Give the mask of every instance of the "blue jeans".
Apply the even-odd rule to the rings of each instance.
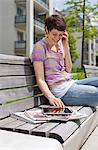
[[[61,99],[64,103],[66,105],[80,105],[85,106],[83,105],[88,106],[97,106],[98,104],[98,77],[90,77],[92,78],[88,78],[81,80],[76,80],[74,84],[71,86],[67,92]]]

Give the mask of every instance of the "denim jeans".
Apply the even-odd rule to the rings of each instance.
[[[81,80],[76,80],[74,84],[71,86],[67,92],[61,99],[64,103],[66,105],[80,105],[85,106],[83,105],[88,106],[97,106],[98,104],[98,77],[90,77],[92,78],[88,78]]]

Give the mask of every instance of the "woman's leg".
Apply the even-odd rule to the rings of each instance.
[[[97,88],[94,86],[87,85],[83,85],[75,83],[74,83],[64,96],[61,98],[62,100],[65,104],[66,105],[81,105],[90,106],[94,106],[98,105],[98,88]]]
[[[82,80],[76,80],[75,83],[85,85],[92,85],[96,87],[98,87],[98,77],[89,77],[91,78],[86,78]]]

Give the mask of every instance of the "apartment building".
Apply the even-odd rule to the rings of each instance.
[[[0,53],[5,54],[17,55],[22,56],[30,56],[33,48],[33,44],[38,40],[45,34],[44,29],[44,23],[46,16],[47,16],[53,13],[53,7],[52,0],[0,0]]]

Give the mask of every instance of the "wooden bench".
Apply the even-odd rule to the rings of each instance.
[[[85,76],[88,77],[98,77],[98,66],[93,66],[87,65],[83,65],[85,73]]]
[[[32,149],[36,150],[40,149],[57,150],[79,150],[79,149],[98,123],[98,113],[95,108],[87,107],[78,107],[74,106],[73,108],[88,115],[88,117],[84,119],[83,117],[82,119],[75,121],[69,121],[65,123],[61,123],[51,122],[40,124],[32,124],[12,118],[11,118],[10,114],[13,112],[22,111],[37,107],[41,104],[46,104],[47,102],[43,95],[38,88],[36,82],[34,73],[30,59],[26,57],[22,57],[6,55],[0,54],[0,136],[1,134],[0,138],[0,148],[2,147],[6,150],[10,150],[11,148],[14,150],[16,144],[20,144],[22,148],[23,144],[24,144],[24,150],[26,149],[30,150]],[[21,150],[19,148],[20,146],[18,145],[17,150]],[[5,138],[7,142],[8,141],[5,145]],[[10,136],[10,141],[8,136],[8,135]],[[27,138],[27,142],[25,142],[26,140]]]

